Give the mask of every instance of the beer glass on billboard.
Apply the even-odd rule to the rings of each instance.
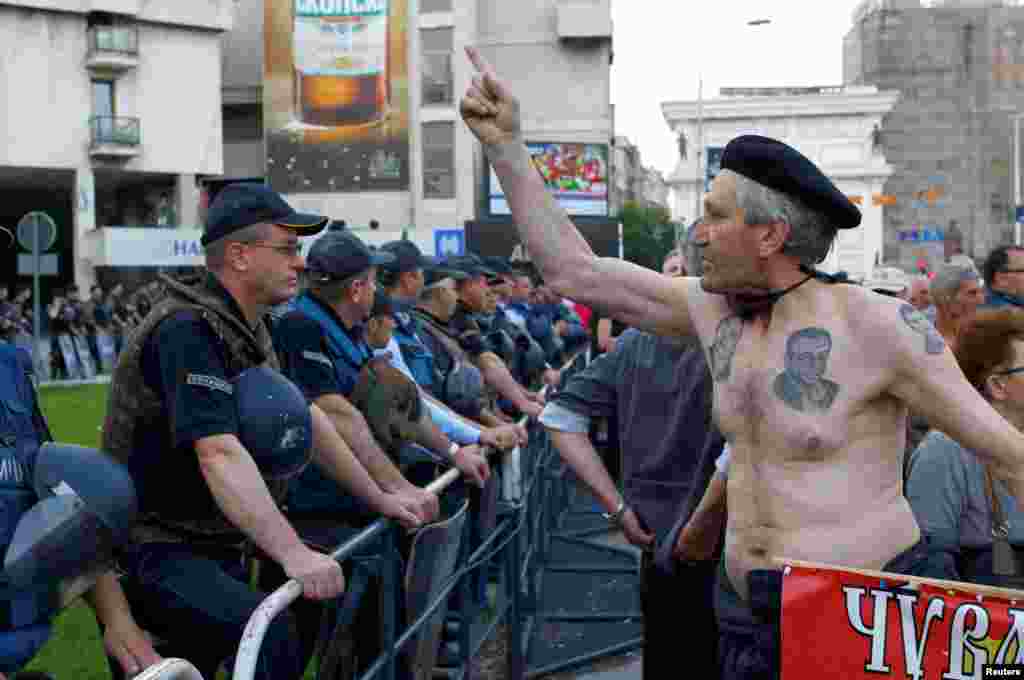
[[[293,0],[293,47],[295,70],[296,111],[301,121],[306,124],[331,127],[380,123],[388,116],[390,102],[389,79],[389,0]]]

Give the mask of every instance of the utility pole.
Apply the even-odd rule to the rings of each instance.
[[[699,220],[703,212],[702,207],[702,199],[703,185],[705,181],[705,175],[703,165],[703,153],[704,149],[703,134],[703,108],[702,85],[702,76],[699,81],[698,92],[697,118],[696,153],[696,177],[693,221]]]

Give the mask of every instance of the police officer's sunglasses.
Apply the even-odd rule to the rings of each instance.
[[[284,244],[278,244],[258,242],[244,243],[244,245],[255,247],[261,247],[274,250],[288,257],[298,257],[302,252],[302,244],[299,242]]]

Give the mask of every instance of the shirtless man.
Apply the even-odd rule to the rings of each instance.
[[[810,268],[826,257],[839,229],[859,227],[860,213],[807,158],[775,140],[750,136],[734,139],[723,153],[722,168],[706,198],[701,243],[705,265],[703,278],[669,278],[618,259],[598,257],[546,191],[524,145],[518,101],[474,48],[466,49],[478,72],[460,105],[462,117],[480,141],[501,182],[523,244],[546,281],[560,295],[582,302],[627,324],[661,334],[698,335],[714,366],[716,422],[733,449],[728,484],[729,510],[724,565],[716,606],[722,633],[720,652],[724,677],[773,677],[778,671],[779,557],[934,576],[922,535],[902,491],[902,457],[908,406],[982,457],[1018,498],[1024,491],[1024,436],[997,414],[965,380],[950,351],[933,352],[919,328],[910,327],[900,310],[905,301],[880,296],[858,286],[828,285],[829,278]],[[798,410],[775,390],[776,377],[786,372],[787,345],[811,329],[831,342],[822,378],[836,385],[830,398],[814,400],[819,407]]]

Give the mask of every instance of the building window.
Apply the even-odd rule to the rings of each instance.
[[[448,12],[452,11],[452,0],[421,0],[420,5],[420,12],[424,13],[437,12]]]
[[[113,117],[115,114],[115,109],[114,82],[106,80],[92,80],[93,106],[93,115],[100,117]]]
[[[422,63],[423,105],[450,105],[453,101],[453,74],[452,67],[453,45],[453,30],[448,28],[421,30]]]
[[[439,199],[455,198],[454,167],[454,124],[450,122],[426,123],[422,127],[423,139],[424,198]]]
[[[95,142],[108,142],[114,140],[115,120],[115,99],[114,82],[107,80],[92,80],[92,89],[93,137]]]

